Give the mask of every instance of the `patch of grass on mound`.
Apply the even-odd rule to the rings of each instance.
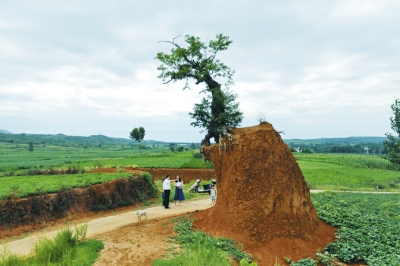
[[[48,266],[59,265],[78,265],[82,266],[91,265],[95,262],[99,255],[99,251],[105,247],[102,242],[94,239],[85,241],[87,229],[87,224],[75,228],[75,232],[69,228],[59,231],[53,240],[45,238],[39,240],[35,245],[32,252],[32,256],[28,257],[19,256],[14,254],[10,254],[6,249],[0,257],[0,265],[15,266],[35,266],[44,265]]]
[[[175,242],[179,244],[183,247],[183,251],[176,257],[168,259],[157,259],[153,261],[153,266],[184,265],[232,265],[233,260],[241,261],[241,265],[257,265],[255,264],[247,264],[251,262],[251,255],[239,249],[234,241],[230,239],[219,237],[221,238],[214,238],[204,232],[193,229],[193,220],[189,219],[188,216],[184,216],[171,220],[177,223],[174,229],[178,236],[173,237]]]

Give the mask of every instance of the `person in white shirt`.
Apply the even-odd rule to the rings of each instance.
[[[163,205],[165,208],[166,209],[170,209],[169,205],[170,199],[170,192],[171,188],[170,183],[170,176],[168,175],[167,174],[163,182],[163,190],[164,192]]]

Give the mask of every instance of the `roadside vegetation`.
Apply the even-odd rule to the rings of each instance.
[[[177,234],[175,237],[171,237],[173,241],[180,245],[183,249],[180,253],[176,253],[165,255],[168,256],[172,255],[172,258],[164,259],[157,259],[153,261],[153,266],[193,265],[214,265],[227,266],[232,265],[233,260],[241,261],[241,265],[258,265],[256,264],[251,264],[251,255],[241,250],[234,241],[222,237],[218,238],[214,238],[201,231],[196,230],[192,228],[193,220],[186,216],[176,218],[170,221],[176,223],[174,230]]]
[[[99,255],[99,252],[105,247],[101,241],[94,239],[86,240],[87,224],[83,224],[83,225],[75,227],[75,230],[69,228],[59,231],[53,240],[45,238],[41,238],[35,244],[32,251],[32,255],[28,257],[20,256],[14,254],[10,254],[6,249],[0,256],[0,266],[24,266],[28,265],[33,266],[73,265],[86,266],[93,265]]]

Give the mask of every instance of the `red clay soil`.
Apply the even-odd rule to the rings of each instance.
[[[233,142],[231,143],[224,137],[223,141],[225,145],[218,144],[205,147],[204,155],[214,162],[218,191],[218,197],[216,205],[210,209],[196,213],[191,217],[195,219],[194,227],[211,234],[216,237],[223,236],[241,243],[246,251],[254,255],[259,265],[274,265],[275,261],[285,265],[284,256],[294,261],[307,257],[313,257],[318,250],[322,250],[329,243],[333,242],[335,229],[319,219],[310,198],[310,192],[303,175],[289,148],[282,140],[279,133],[270,124],[266,123],[253,127],[233,129]]]
[[[92,170],[93,173],[115,173],[119,170],[116,168],[100,168]]]

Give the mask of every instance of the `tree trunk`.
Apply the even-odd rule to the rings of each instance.
[[[221,89],[221,85],[213,79],[210,75],[206,75],[204,82],[207,84],[207,90],[212,93],[211,112],[212,121],[207,129],[208,132],[204,140],[210,142],[210,139],[212,136],[217,144],[219,140],[218,128],[226,124],[226,122],[224,119],[220,119],[220,114],[225,113],[225,106],[224,97],[223,93]]]

